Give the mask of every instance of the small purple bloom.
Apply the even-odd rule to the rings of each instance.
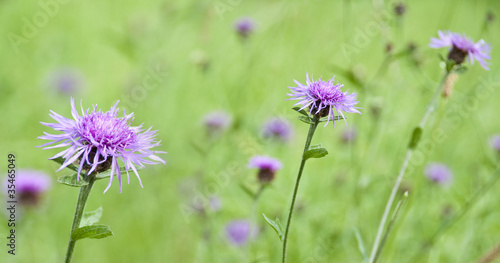
[[[63,68],[65,69],[60,69],[53,72],[49,77],[49,86],[53,89],[55,89],[58,93],[66,95],[73,95],[77,93],[83,89],[84,84],[84,80],[83,76],[81,72],[75,69],[67,68]]]
[[[226,227],[226,234],[229,241],[234,245],[238,246],[242,246],[246,244],[248,240],[248,239],[253,238],[255,232],[256,231],[252,230],[252,226],[249,221],[245,220],[237,220],[230,222]]]
[[[496,135],[492,137],[490,143],[492,148],[498,152],[500,153],[500,135]]]
[[[137,177],[142,188],[142,183],[135,165],[142,167],[146,164],[166,163],[164,160],[155,155],[164,151],[151,151],[153,147],[160,146],[160,141],[155,141],[156,131],[142,129],[142,124],[138,126],[130,126],[133,119],[133,113],[128,115],[123,111],[124,117],[117,117],[118,113],[117,102],[112,106],[108,112],[103,112],[94,105],[92,111],[81,108],[82,117],[76,110],[73,97],[71,100],[71,111],[73,119],[66,118],[52,111],[50,115],[57,123],[40,123],[63,133],[55,135],[44,132],[44,136],[38,138],[52,141],[40,146],[48,149],[64,147],[69,147],[50,159],[61,157],[66,160],[58,170],[58,171],[73,163],[78,166],[78,180],[82,170],[86,171],[87,175],[93,172],[103,172],[111,168],[110,180],[105,192],[110,188],[115,173],[120,185],[120,193],[122,190],[122,178],[118,160],[122,160],[130,184],[129,169],[133,171]]]
[[[204,116],[203,120],[203,124],[206,126],[209,133],[217,133],[225,131],[230,125],[232,121],[231,115],[228,113],[224,111],[213,111]]]
[[[50,177],[46,174],[40,171],[27,169],[21,169],[17,171],[14,183],[16,192],[16,199],[20,204],[33,206],[38,204],[40,200],[41,195],[45,192],[50,188],[52,183]],[[3,190],[5,194],[8,194],[8,190],[12,190],[8,186],[12,184],[7,176],[4,181]]]
[[[342,141],[346,143],[352,142],[356,139],[357,135],[357,129],[353,127],[352,127],[345,129],[342,134]]]
[[[286,119],[282,118],[275,117],[268,120],[264,125],[262,129],[262,133],[264,138],[277,138],[285,142],[289,141],[292,135],[292,127],[291,125]]]
[[[239,35],[243,37],[244,38],[248,37],[254,30],[255,28],[255,22],[254,20],[250,18],[244,17],[245,18],[241,18],[235,22],[235,28]]]
[[[449,184],[452,180],[453,179],[453,175],[450,169],[445,165],[441,163],[431,163],[426,166],[425,171],[425,175],[432,181],[436,183],[441,185],[445,185]]]
[[[281,162],[279,160],[265,156],[254,156],[249,162],[248,167],[251,168],[255,168],[259,169],[258,176],[258,178],[259,182],[264,183],[270,183],[274,178],[275,174],[282,166]]]
[[[448,55],[448,59],[454,60],[457,64],[461,64],[464,61],[466,56],[469,63],[473,64],[476,59],[484,69],[489,70],[489,62],[485,61],[491,59],[490,53],[491,51],[491,46],[482,39],[475,43],[463,34],[455,33],[448,31],[438,31],[439,38],[431,38],[431,43],[428,45],[432,48],[437,48],[450,47],[450,51]]]
[[[293,97],[288,100],[300,100],[295,105],[301,105],[301,110],[309,107],[309,115],[317,115],[320,117],[328,117],[328,120],[325,127],[331,119],[335,126],[335,113],[339,116],[343,117],[346,124],[347,125],[343,112],[356,113],[360,113],[355,106],[358,102],[356,99],[356,93],[341,92],[343,85],[344,84],[334,83],[334,76],[327,83],[321,79],[311,82],[307,73],[306,76],[306,86],[295,80],[293,81],[299,86],[295,87],[289,87],[292,93],[286,95]]]

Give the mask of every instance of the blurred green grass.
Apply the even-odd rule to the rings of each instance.
[[[342,43],[353,43],[358,28],[362,31],[377,16],[370,1],[241,1],[221,16],[215,7],[232,1],[68,2],[16,52],[6,36],[10,33],[22,34],[24,17],[30,19],[42,9],[34,2],[3,1],[0,5],[0,54],[3,59],[0,75],[0,107],[4,124],[0,131],[1,157],[15,152],[18,167],[41,169],[56,178],[57,165],[46,160],[57,152],[34,148],[43,143],[35,138],[49,129],[38,122],[50,122],[49,109],[70,117],[68,97],[51,95],[46,84],[46,76],[59,68],[68,66],[81,70],[85,77],[85,90],[75,98],[83,100],[84,109],[95,103],[105,110],[120,98],[127,111],[135,111],[135,123],[158,129],[167,164],[148,167],[141,171],[144,189],[132,178],[121,194],[116,184],[103,196],[105,183],[98,183],[91,195],[87,210],[103,206],[104,212],[101,222],[110,225],[116,236],[101,240],[82,240],[77,245],[73,262],[241,262],[245,257],[244,249],[233,247],[225,240],[224,225],[232,219],[249,218],[251,201],[238,186],[241,181],[253,185],[254,172],[245,168],[252,154],[265,154],[281,159],[284,164],[272,188],[263,194],[258,211],[284,222],[307,129],[306,125],[296,120],[289,101],[285,101],[288,86],[294,86],[293,79],[304,82],[305,73],[328,78],[333,75],[349,89],[358,92],[363,115],[348,115],[348,124],[358,128],[358,140],[352,145],[341,144],[340,137],[345,125],[319,128],[313,143],[321,143],[331,152],[326,158],[309,161],[297,200],[302,208],[294,217],[289,246],[289,262],[340,262],[361,262],[353,229],[358,228],[369,250],[386,201],[402,159],[410,131],[422,115],[440,76],[438,53],[445,55],[445,50],[430,50],[427,45],[440,29],[463,32],[475,39],[483,38],[493,46],[492,70],[486,71],[475,64],[460,78],[442,116],[458,116],[453,111],[462,106],[481,79],[492,78],[498,87],[497,51],[499,23],[494,23],[484,34],[480,33],[486,12],[500,10],[497,1],[407,1],[408,11],[400,25],[401,37],[396,38],[395,19],[358,52],[347,59],[341,49]],[[443,221],[442,209],[449,205],[455,214],[474,193],[493,176],[493,166],[487,164],[496,157],[487,144],[490,135],[500,132],[497,115],[499,94],[495,92],[480,102],[476,110],[459,117],[460,125],[442,120],[439,126],[447,136],[403,182],[411,188],[410,197],[389,239],[381,259],[385,262],[406,262]],[[1,251],[0,262],[62,262],[77,196],[77,189],[54,184],[40,209],[26,214],[19,223],[18,255],[10,256]],[[472,262],[500,241],[496,194],[500,186],[494,186],[469,213],[437,239],[429,254],[422,255],[416,262]],[[224,208],[211,219],[214,236],[209,248],[202,239],[203,219],[195,215],[184,217],[180,207],[190,201],[179,188],[200,172],[221,174],[231,163],[239,167],[228,184],[218,192]],[[205,159],[191,146],[191,142],[204,143],[204,131],[199,119],[213,109],[223,109],[232,113],[238,125],[227,133]],[[290,144],[282,146],[267,142],[259,137],[259,129],[265,119],[275,115],[286,116],[295,126],[295,137]],[[282,248],[278,239],[262,218],[257,216],[262,232],[247,255],[250,261],[277,262]],[[384,58],[385,44],[392,42],[396,51],[403,50],[410,41],[417,44],[423,60],[421,68],[413,67],[407,57],[393,62],[381,78],[372,79]],[[443,189],[428,183],[422,172],[426,161],[440,161],[450,166],[455,177],[451,187]],[[157,66],[161,68],[162,81],[135,104],[126,102],[131,90]],[[243,15],[257,20],[257,31],[243,44],[233,30],[233,22]],[[363,70],[369,89],[364,91],[335,68],[354,68]],[[196,49],[205,52],[210,63],[206,72],[202,70],[190,59]],[[382,114],[377,121],[370,112],[371,105],[378,101],[382,106]],[[7,224],[0,224],[0,236],[7,236]],[[385,10],[392,10],[392,2],[387,2]],[[439,112],[431,118],[431,128]]]

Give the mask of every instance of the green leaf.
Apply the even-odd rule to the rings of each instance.
[[[71,235],[71,239],[75,241],[78,240],[86,238],[99,239],[107,237],[113,235],[112,231],[110,230],[109,226],[105,225],[93,225],[89,226],[86,226],[78,228],[73,231]]]
[[[61,157],[57,157],[59,158],[51,159],[51,160],[61,165],[65,162],[65,159]],[[78,171],[78,167],[72,164],[69,164],[69,165],[65,167],[68,168],[76,172]]]
[[[87,183],[89,182],[85,181],[84,175],[81,175],[79,180],[77,180],[77,173],[76,173],[69,175],[65,175],[58,178],[57,181],[59,183],[74,187],[81,187],[87,185],[89,184]]]
[[[306,160],[312,158],[320,158],[325,156],[329,153],[328,152],[325,148],[321,148],[321,145],[317,145],[317,146],[310,147],[309,150],[304,153],[303,158]]]
[[[408,146],[409,149],[414,149],[418,144],[421,138],[423,131],[423,129],[419,126],[415,128],[414,128],[411,139]]]
[[[369,262],[369,257],[366,251],[366,249],[362,238],[357,228],[354,228],[354,233],[358,243],[358,248],[362,256],[362,262],[365,263]]]
[[[292,109],[303,115],[308,117],[309,114],[304,109],[300,110],[301,107],[296,107],[292,108]]]
[[[283,228],[278,218],[274,221],[270,219],[264,214],[261,215],[263,215],[265,219],[271,227],[275,230],[278,235],[279,239],[282,241],[284,237],[284,233]]]
[[[462,64],[463,65],[460,65],[456,66],[454,72],[458,74],[462,74],[466,72],[468,69],[467,67]]]
[[[298,116],[297,118],[301,121],[308,124],[312,124],[314,123],[312,119],[310,117],[304,116]]]
[[[446,61],[446,68],[447,72],[451,72],[456,64],[456,62],[450,59]]]
[[[80,227],[89,226],[94,224],[98,222],[100,219],[102,215],[102,207],[99,207],[99,208],[93,211],[85,212],[82,217],[80,224]]]
[[[344,119],[342,116],[335,116],[334,119],[336,121]],[[318,122],[324,122],[328,121],[328,117],[325,117],[319,120],[321,121]]]

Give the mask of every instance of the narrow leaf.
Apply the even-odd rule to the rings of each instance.
[[[245,185],[242,183],[239,185],[241,189],[253,199],[254,199],[256,194],[250,189]]]
[[[312,148],[314,149],[310,149],[304,153],[303,158],[306,160],[312,158],[320,158],[325,156],[329,153],[328,152],[325,148]]]
[[[57,182],[63,184],[74,187],[81,187],[89,184],[85,181],[82,174],[80,177],[80,180],[77,180],[77,173],[73,173],[75,174],[60,176],[57,180]]]
[[[284,233],[283,228],[278,218],[274,221],[270,219],[264,214],[261,215],[263,215],[265,219],[268,223],[275,231],[278,235],[279,238],[282,242],[284,235]]]
[[[411,139],[409,143],[408,149],[414,149],[418,144],[421,138],[423,131],[424,130],[420,127],[415,127],[417,128],[414,128]]]
[[[59,158],[51,159],[51,160],[61,165],[64,163],[65,159],[61,157],[57,157]],[[68,168],[76,172],[78,171],[78,167],[72,164],[69,164],[69,165],[65,167]]]
[[[86,226],[75,229],[71,235],[71,239],[75,241],[78,240],[86,238],[99,239],[107,237],[113,235],[112,231],[110,230],[109,226],[105,225],[92,225],[90,226]]]
[[[102,207],[99,207],[99,208],[93,211],[85,212],[82,217],[80,224],[80,227],[89,226],[94,224],[98,222],[100,219],[102,215]]]
[[[304,109],[300,110],[300,107],[296,107],[292,108],[292,109],[305,116],[308,116],[307,110],[306,112]]]
[[[362,238],[357,228],[354,228],[354,233],[358,243],[358,248],[362,256],[363,261],[361,262],[366,263],[369,261],[369,257],[366,251],[366,249]]]
[[[312,124],[314,123],[312,119],[310,117],[304,116],[298,116],[297,118],[301,121],[308,124]]]

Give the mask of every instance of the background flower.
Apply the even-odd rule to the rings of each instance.
[[[22,205],[34,206],[39,204],[41,197],[46,191],[50,189],[52,183],[50,177],[45,173],[40,171],[29,169],[20,169],[16,171],[15,181],[14,179],[16,200]],[[6,176],[3,185],[3,192],[8,196],[8,190],[12,190],[8,186],[11,185],[10,178]]]
[[[427,178],[436,183],[441,185],[445,185],[450,184],[453,178],[453,175],[450,169],[445,165],[441,163],[431,163],[426,166],[425,170],[425,174]]]

